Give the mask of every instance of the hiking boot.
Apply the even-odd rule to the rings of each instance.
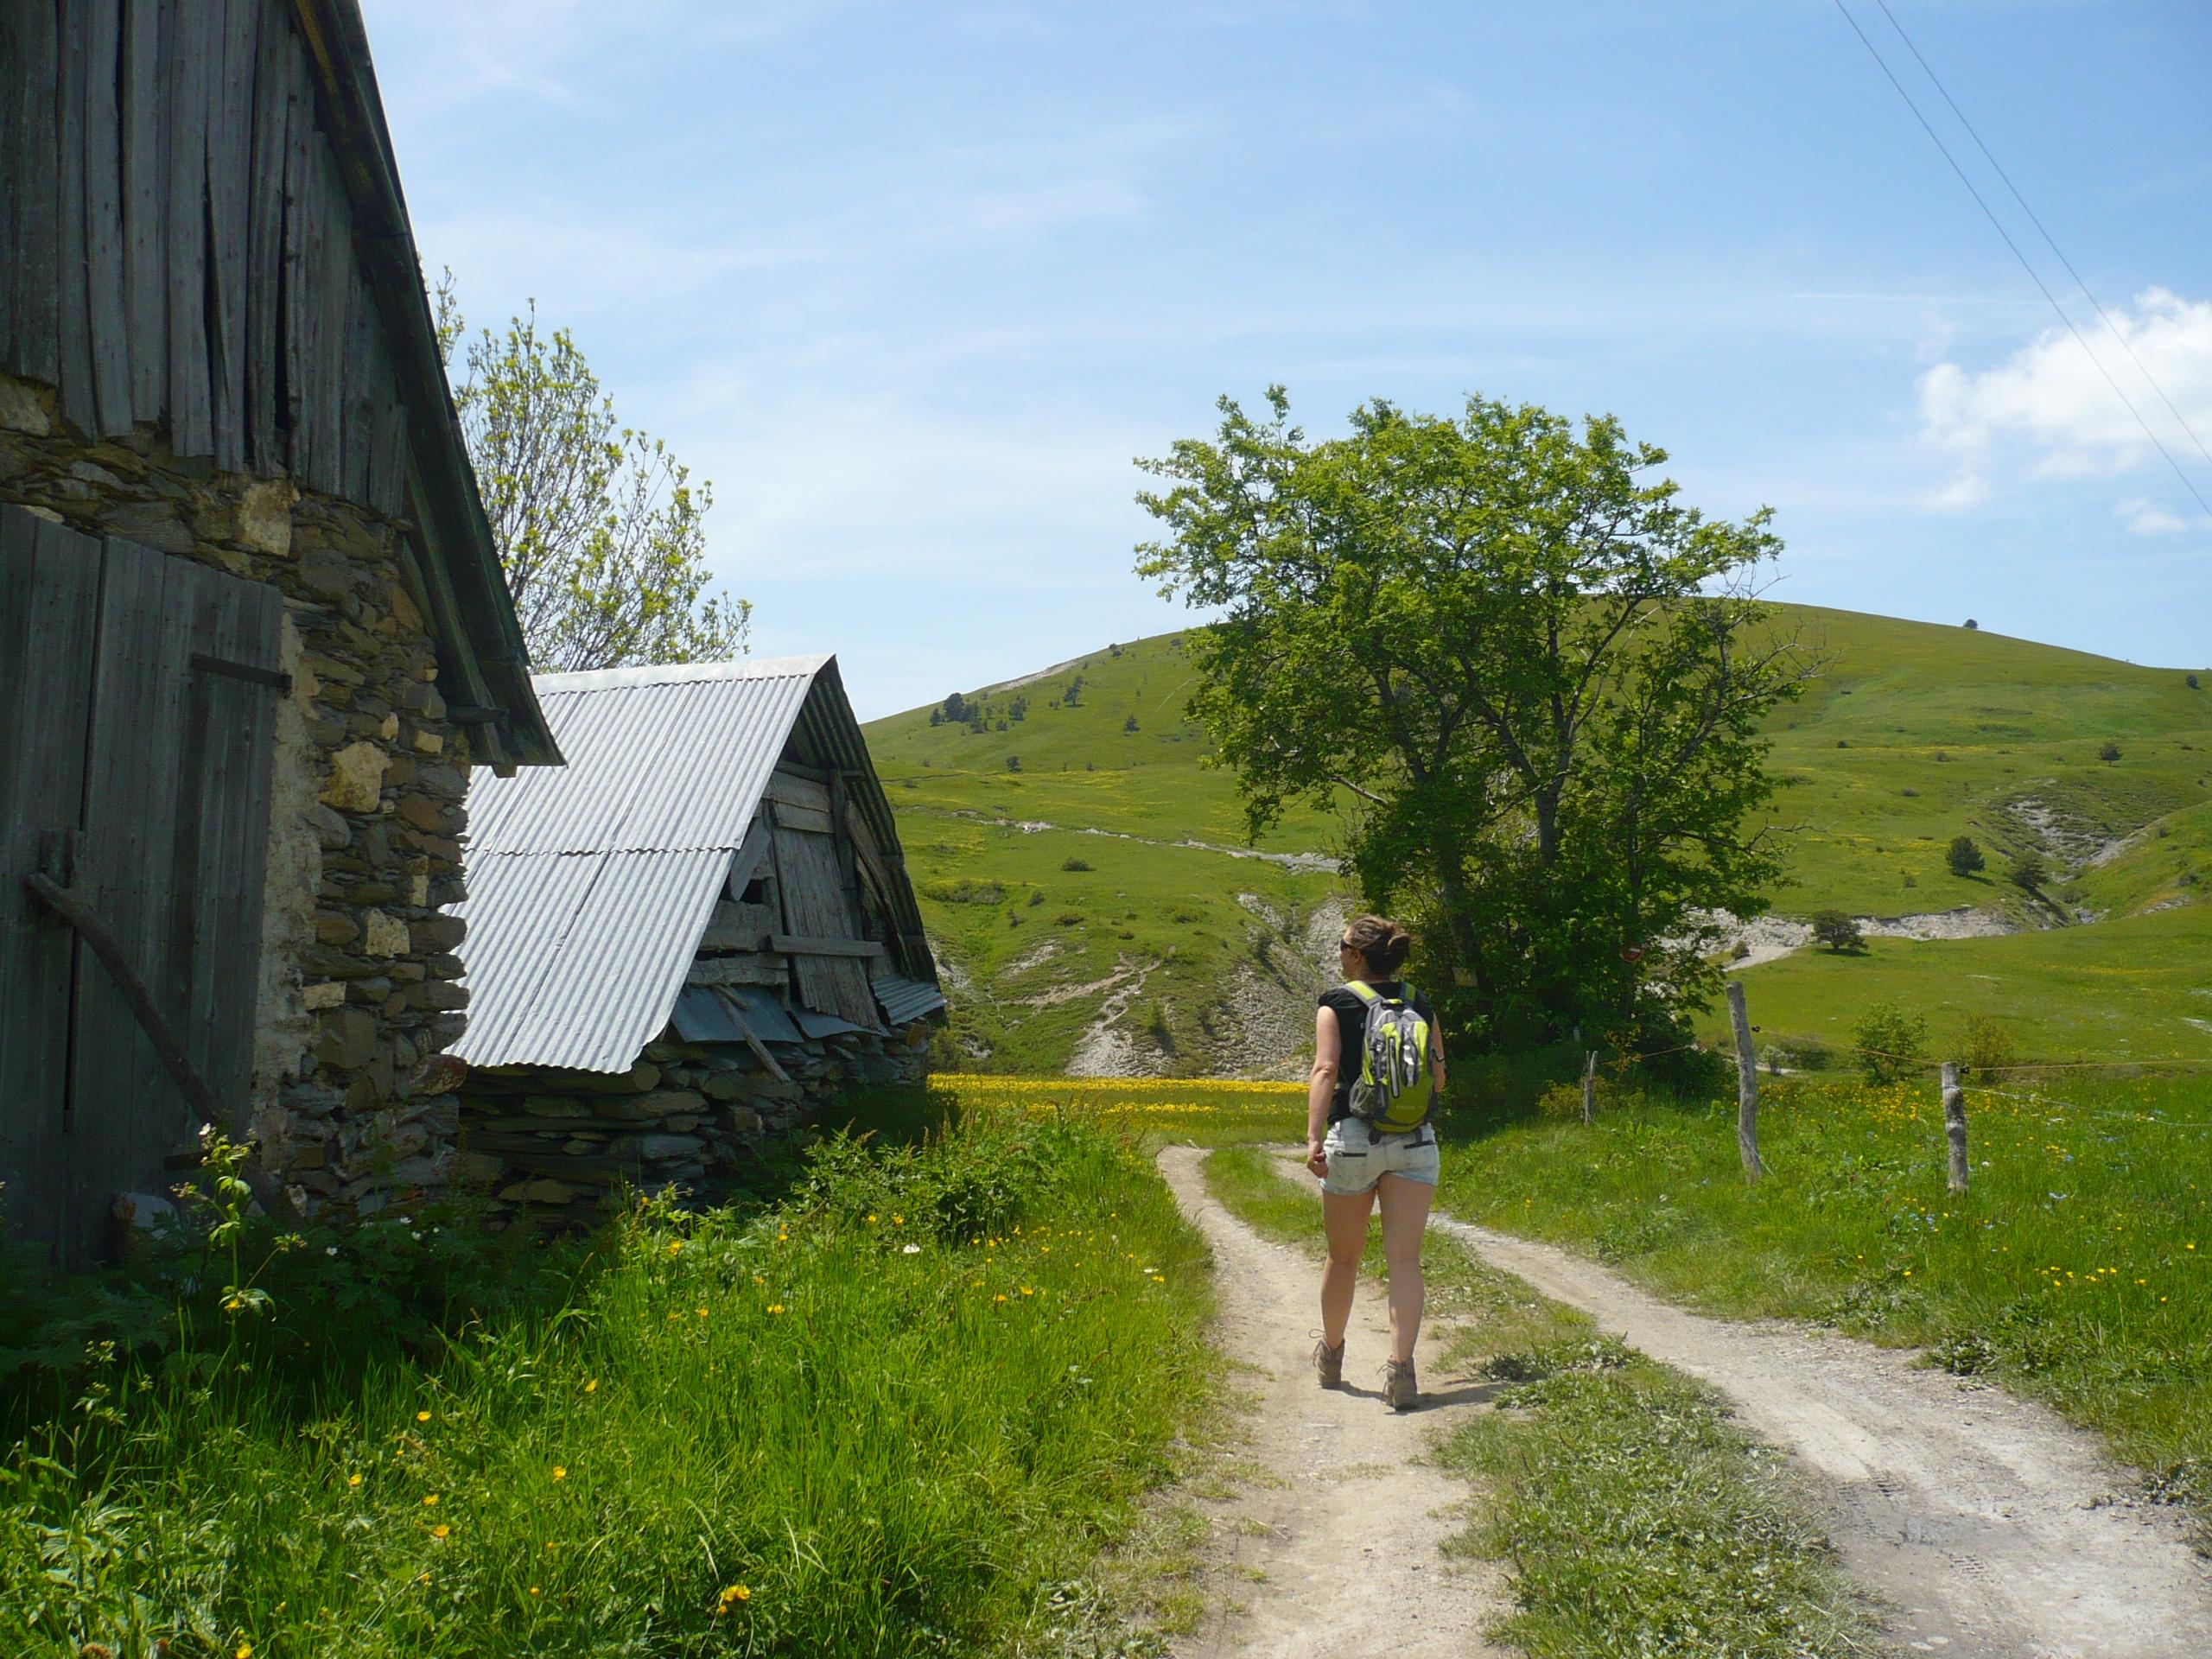
[[[1395,1412],[1411,1408],[1419,1399],[1414,1362],[1393,1360],[1387,1363],[1382,1392],[1385,1403]]]
[[[1337,1389],[1342,1386],[1345,1345],[1342,1341],[1332,1349],[1324,1340],[1317,1343],[1313,1354],[1313,1361],[1319,1385],[1326,1389]]]

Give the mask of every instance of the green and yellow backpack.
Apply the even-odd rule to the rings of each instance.
[[[1399,997],[1384,997],[1363,982],[1352,981],[1346,987],[1364,1004],[1367,1014],[1359,1071],[1350,1090],[1349,1110],[1378,1135],[1408,1134],[1421,1128],[1429,1114],[1433,1090],[1429,1062],[1430,1026],[1413,1006],[1411,986]]]

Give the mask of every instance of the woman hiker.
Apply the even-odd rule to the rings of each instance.
[[[1322,1336],[1313,1355],[1321,1386],[1341,1387],[1346,1331],[1371,1208],[1380,1200],[1392,1338],[1382,1396],[1394,1411],[1409,1408],[1418,1395],[1414,1355],[1424,1306],[1420,1244],[1439,1175],[1440,1159],[1427,1108],[1445,1090],[1445,1057],[1431,1005],[1399,977],[1413,941],[1404,931],[1383,917],[1363,916],[1349,924],[1339,945],[1344,983],[1321,995],[1316,1018],[1315,1055],[1309,1087],[1306,1165],[1320,1180],[1328,1254],[1321,1286]]]

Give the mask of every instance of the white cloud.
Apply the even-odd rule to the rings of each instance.
[[[2144,498],[2131,498],[2117,503],[2114,511],[2115,516],[2131,533],[2140,536],[2153,536],[2178,534],[2190,528],[2190,522]]]
[[[1927,504],[1936,510],[1944,512],[1961,512],[1977,506],[1987,500],[1991,493],[1987,480],[1978,471],[1970,467],[1959,473],[1948,482],[1927,498]]]
[[[1977,467],[1982,457],[2001,450],[2018,455],[2037,474],[2061,476],[2109,475],[2132,470],[2157,457],[2142,426],[2106,378],[2118,383],[2158,439],[2177,456],[2195,456],[2197,445],[2164,401],[2169,398],[2196,433],[2212,433],[2212,302],[2187,301],[2165,289],[2152,288],[2110,315],[2126,350],[2098,322],[2083,326],[2082,340],[2063,327],[2048,329],[1996,366],[1976,372],[1953,362],[1940,363],[1919,378],[1919,404],[1927,438]]]

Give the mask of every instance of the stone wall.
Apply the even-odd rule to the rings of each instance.
[[[129,438],[95,442],[61,419],[48,390],[0,376],[0,497],[88,534],[114,536],[276,587],[286,601],[285,663],[295,685],[279,720],[261,984],[238,989],[257,998],[255,1099],[239,1105],[257,1135],[264,1161],[309,1211],[334,1201],[366,1214],[448,1179],[458,1120],[457,1065],[437,1058],[462,1028],[461,922],[437,910],[462,898],[461,840],[469,752],[437,689],[434,641],[397,556],[402,527],[346,502],[173,455],[158,433],[143,426]]]
[[[531,1067],[473,1069],[462,1084],[460,1177],[486,1192],[497,1215],[528,1211],[534,1223],[555,1227],[587,1226],[597,1219],[603,1201],[625,1185],[651,1192],[675,1184],[711,1196],[739,1173],[761,1143],[812,1122],[848,1083],[918,1083],[926,1073],[930,1027],[920,1023],[889,1038],[851,1032],[802,1045],[777,1044],[771,1052],[786,1076],[778,1078],[746,1046],[683,1042],[671,1027],[625,1074],[574,1072]]]

